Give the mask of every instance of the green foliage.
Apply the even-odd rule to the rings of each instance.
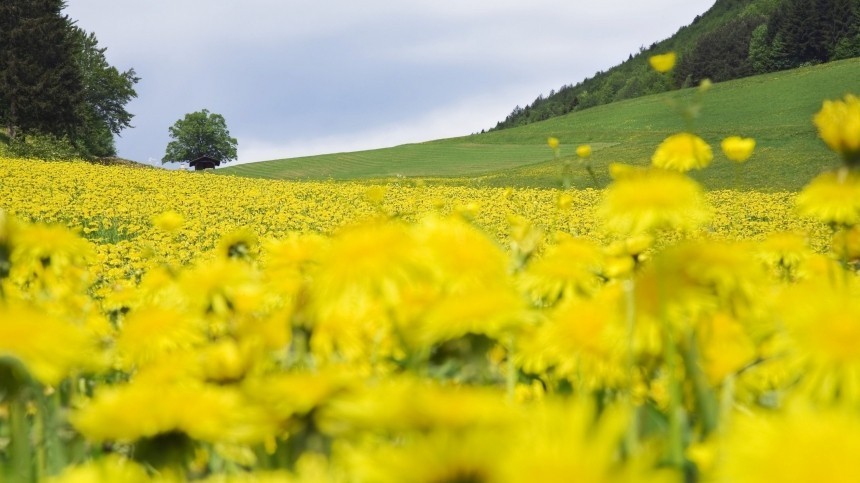
[[[83,98],[83,85],[80,72],[73,59],[75,45],[71,34],[71,20],[60,13],[65,4],[60,0],[4,0],[0,5],[0,118],[9,131],[10,137],[15,138],[18,132],[25,133],[41,132],[58,136],[73,136],[76,128],[82,121],[78,107]]]
[[[770,66],[771,71],[824,62],[853,56],[852,40],[860,28],[860,3],[856,0],[783,0],[782,7],[769,18],[767,30],[767,46],[770,50],[770,58],[774,59]]]
[[[60,137],[50,134],[28,134],[26,135],[20,135],[9,141],[6,154],[13,157],[49,160],[57,160],[72,159],[80,157],[79,150],[66,136]]]
[[[748,16],[738,18],[702,36],[691,51],[682,57],[677,67],[677,75],[685,78],[689,76],[693,84],[697,84],[702,80],[708,78],[715,82],[719,82],[744,77],[752,74],[754,70],[749,59],[750,53],[751,37],[758,27],[764,24],[765,18]]]
[[[168,145],[162,163],[190,161],[205,155],[224,162],[228,162],[237,158],[237,140],[229,135],[224,117],[219,114],[211,113],[204,108],[202,111],[186,114],[184,118],[178,121],[169,129],[171,140]]]
[[[126,111],[125,106],[131,99],[137,96],[133,86],[140,80],[133,68],[121,73],[107,62],[104,53],[107,49],[98,47],[98,41],[93,33],[88,33],[78,27],[72,27],[76,45],[76,54],[75,59],[85,85],[84,100],[79,107],[80,113],[84,121],[77,133],[77,144],[85,154],[95,157],[104,157],[116,155],[113,134],[118,134],[124,129],[130,127],[133,115]]]
[[[605,72],[600,72],[574,85],[565,86],[546,97],[540,96],[530,105],[515,108],[507,118],[496,125],[493,130],[510,128],[617,101],[693,85],[705,77],[717,82],[808,65],[860,56],[860,0],[718,0],[708,11],[668,39],[640,48],[639,53]],[[680,56],[672,84],[664,76],[658,76],[648,68],[647,57],[672,50]]]
[[[70,152],[72,157],[103,157],[116,155],[113,136],[129,126],[132,116],[124,107],[136,94],[133,87],[139,80],[133,69],[122,73],[108,64],[104,56],[105,48],[99,48],[95,35],[76,27],[68,17],[60,14],[66,3],[60,0],[4,0],[0,5],[0,120],[16,143],[13,152],[28,156],[41,152],[59,154]],[[74,149],[67,149],[70,143]],[[26,139],[18,139],[22,134]]]
[[[467,185],[533,187],[561,187],[563,162],[569,159],[572,169],[572,185],[577,188],[602,187],[609,183],[608,164],[620,160],[648,164],[656,145],[666,137],[686,128],[668,104],[693,95],[692,90],[683,90],[622,101],[514,128],[462,137],[376,150],[315,156],[244,164],[221,169],[216,173],[276,179],[351,180],[413,182],[405,178],[416,177],[427,183]],[[797,190],[822,170],[833,167],[838,160],[818,138],[810,122],[812,115],[821,108],[822,100],[840,98],[860,77],[860,58],[715,84],[704,97],[703,116],[694,122],[693,129],[711,145],[715,154],[714,165],[696,176],[708,189],[732,188],[761,190]],[[740,168],[722,156],[719,147],[720,140],[732,134],[756,138],[758,147],[750,160]],[[588,143],[595,150],[591,160],[597,184],[574,155],[576,145]],[[556,160],[546,142],[549,135],[561,139],[561,156]]]

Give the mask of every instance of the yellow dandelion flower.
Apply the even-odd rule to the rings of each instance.
[[[547,144],[551,149],[556,150],[559,148],[560,142],[558,138],[553,137],[549,137],[547,140]]]
[[[169,210],[152,217],[151,220],[152,224],[157,228],[168,233],[172,233],[178,231],[185,222],[185,218],[180,214],[173,210]]]
[[[779,312],[784,323],[793,348],[792,353],[800,367],[801,390],[816,401],[844,401],[852,405],[860,402],[860,289],[855,282],[843,287],[834,287],[825,281],[808,283],[791,287],[780,297]]]
[[[522,276],[521,285],[534,299],[550,306],[560,299],[593,294],[601,284],[603,258],[600,248],[592,242],[578,238],[570,238],[550,247],[542,257],[529,264]]]
[[[257,355],[253,352],[258,348],[247,344],[241,345],[231,338],[226,338],[211,343],[200,349],[197,353],[204,381],[220,384],[233,383],[242,380],[250,369]]]
[[[860,162],[860,98],[854,95],[848,94],[841,100],[825,100],[820,111],[814,117],[814,123],[818,129],[819,135],[829,148],[842,156],[848,164],[852,165]]]
[[[556,201],[556,205],[559,210],[562,211],[570,209],[572,207],[574,200],[573,196],[567,193],[560,193]]]
[[[759,258],[770,268],[780,276],[792,279],[798,275],[803,264],[814,254],[808,245],[807,237],[798,233],[788,232],[774,232],[767,235],[764,241],[758,245]]]
[[[73,373],[96,368],[101,354],[97,350],[97,345],[84,328],[29,307],[16,304],[8,305],[0,305],[0,357],[11,357],[22,362],[29,373],[37,380],[46,385],[55,385]]]
[[[131,311],[125,321],[116,342],[117,353],[123,367],[130,369],[143,366],[167,354],[190,349],[200,345],[206,341],[205,326],[202,321],[192,315],[186,314],[183,310],[150,306]]]
[[[244,227],[239,229],[229,232],[220,239],[216,248],[216,252],[223,258],[245,259],[249,259],[256,255],[258,251],[259,240],[256,234],[249,227]]]
[[[653,168],[648,170],[632,171],[619,178],[606,189],[599,213],[611,231],[628,234],[639,234],[661,230],[692,231],[704,224],[710,217],[710,211],[707,206],[702,190],[696,182],[679,173]]]
[[[731,136],[722,140],[721,145],[721,149],[728,159],[740,163],[745,162],[752,154],[756,144],[754,139],[750,138],[744,138],[737,136]]]
[[[387,188],[383,186],[375,186],[368,189],[365,193],[365,197],[367,201],[374,205],[381,205],[385,197],[387,192]]]
[[[260,278],[259,273],[244,263],[234,259],[223,259],[219,258],[206,263],[200,263],[196,266],[181,273],[179,282],[183,292],[187,298],[199,311],[198,313],[219,316],[224,316],[233,312],[250,312],[255,308],[253,302],[259,298],[251,296],[253,292],[261,290]],[[250,304],[240,303],[249,300]]]
[[[656,149],[651,159],[653,166],[680,172],[684,172],[694,169],[701,169],[708,166],[713,158],[711,147],[701,138],[693,134],[684,132],[672,135],[665,139]]]
[[[860,225],[856,225],[850,228],[841,230],[834,234],[832,242],[832,249],[838,256],[844,260],[852,261],[856,261],[860,260]]]
[[[556,401],[527,406],[528,416],[507,437],[510,446],[498,463],[508,482],[535,481],[550,483],[575,481],[617,483],[635,481],[644,483],[677,481],[677,477],[673,472],[656,469],[656,457],[646,450],[620,461],[618,448],[628,421],[628,411],[612,406],[602,409],[599,416],[595,404],[582,401]]]
[[[85,266],[88,259],[92,258],[94,251],[92,245],[73,232],[61,226],[52,226],[38,223],[18,226],[13,232],[12,249],[10,256],[11,263],[13,268],[28,266],[60,270],[68,266]]]
[[[97,460],[87,462],[77,466],[66,467],[61,474],[47,479],[46,483],[82,483],[107,482],[148,483],[152,481],[149,476],[145,467],[115,454],[110,454]]]
[[[515,414],[505,400],[504,394],[491,388],[443,385],[439,383],[407,377],[390,377],[375,384],[367,384],[360,390],[345,393],[329,402],[319,413],[318,419],[321,429],[330,434],[342,434],[354,431],[377,431],[381,432],[418,430],[427,431],[435,429],[459,431],[471,428],[499,428],[510,424]]]
[[[334,397],[347,394],[355,388],[359,379],[349,372],[324,370],[312,373],[303,372],[271,374],[259,377],[249,378],[240,388],[251,403],[265,409],[273,421],[283,425],[292,418],[306,416],[328,404]]]
[[[814,179],[801,191],[796,200],[797,207],[800,215],[816,219],[829,224],[847,226],[854,225],[860,223],[860,173],[848,171],[843,169],[835,172],[830,172],[820,175]]]
[[[262,442],[272,431],[271,422],[261,409],[250,404],[239,391],[227,386],[221,387],[185,382],[181,384],[152,384],[145,380],[124,385],[104,388],[96,393],[92,400],[73,412],[69,418],[74,427],[89,440],[98,442],[105,441],[133,442],[143,438],[152,438],[176,432],[183,433],[192,438],[208,442],[247,443]]]
[[[345,456],[351,474],[355,476],[357,481],[370,481],[382,483],[398,483],[406,481],[418,483],[462,482],[500,483],[508,480],[499,464],[500,447],[506,446],[505,441],[499,439],[499,434],[486,431],[471,431],[464,434],[454,434],[442,431],[435,431],[427,435],[415,435],[405,438],[395,444],[390,443],[368,442],[361,446],[354,448]]]
[[[656,55],[649,57],[649,63],[654,70],[661,73],[667,72],[673,69],[675,65],[677,57],[675,52],[669,52],[664,54]]]
[[[541,374],[551,368],[554,374],[569,379],[574,385],[590,390],[621,386],[630,380],[624,361],[626,332],[617,307],[619,302],[614,292],[588,301],[571,301],[562,304],[550,314],[549,320],[522,341],[520,355],[522,367],[530,373]]]
[[[803,407],[790,407],[776,414],[739,414],[730,428],[730,432],[720,446],[722,451],[719,462],[713,466],[713,474],[704,476],[707,481],[740,483],[825,481],[836,483],[846,483],[860,481],[860,427],[860,423],[855,412],[815,409]]]
[[[592,149],[590,145],[586,144],[577,147],[576,152],[577,156],[583,159],[589,159],[592,154]]]
[[[495,285],[487,289],[467,290],[439,298],[427,311],[425,316],[398,324],[400,334],[410,345],[412,349],[428,347],[438,343],[455,339],[470,334],[480,334],[499,339],[506,333],[522,324],[528,317],[526,304],[520,295],[511,287]]]
[[[728,376],[736,373],[756,359],[757,353],[754,343],[742,325],[731,317],[723,313],[717,313],[699,325],[698,340],[700,346],[701,360],[705,374],[713,385],[719,385]]]

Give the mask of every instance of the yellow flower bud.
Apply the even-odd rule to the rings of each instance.
[[[381,204],[385,196],[386,192],[386,188],[382,186],[376,186],[370,188],[365,192],[365,196],[368,201],[372,204],[377,205]]]
[[[592,153],[592,149],[590,145],[584,144],[586,145],[581,145],[577,147],[576,152],[577,156],[584,159],[588,159],[591,155]]]
[[[569,194],[563,193],[558,196],[557,205],[559,210],[567,210],[571,208],[573,201],[573,197]]]
[[[848,164],[860,163],[860,98],[849,94],[842,100],[833,101],[829,100],[824,101],[822,108],[814,117],[814,122],[818,130],[819,135],[829,148],[842,156]]]
[[[683,172],[693,169],[700,169],[709,165],[713,157],[712,151],[709,145],[699,137],[690,133],[679,133],[666,138],[658,147],[652,157],[653,165],[660,168]]]
[[[155,227],[163,231],[170,233],[177,231],[184,224],[185,220],[182,215],[172,210],[169,210],[153,217],[151,221]]]
[[[724,139],[721,143],[722,150],[728,159],[740,163],[745,162],[751,155],[755,147],[755,140],[751,138],[742,138],[738,136],[731,136]]]
[[[657,72],[664,73],[672,70],[676,62],[677,57],[675,52],[669,52],[664,54],[652,56],[649,58],[649,62],[652,68]]]

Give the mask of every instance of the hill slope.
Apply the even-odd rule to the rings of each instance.
[[[622,63],[573,85],[563,86],[546,97],[540,96],[524,108],[516,107],[507,118],[496,125],[493,130],[509,128],[543,120],[570,112],[690,85],[696,85],[705,77],[717,82],[860,56],[860,0],[717,0],[709,10],[669,38],[653,44]],[[672,77],[659,76],[648,68],[648,57],[673,50],[680,57]]]
[[[682,119],[666,104],[672,100],[682,102],[694,94],[691,88],[618,102],[515,128],[468,136],[362,152],[333,154],[246,164],[216,170],[221,174],[280,179],[347,179],[382,180],[396,176],[431,178],[427,181],[459,184],[474,183],[498,186],[556,187],[561,185],[561,161],[554,158],[546,143],[547,136],[557,136],[562,142],[562,158],[571,158],[576,144],[589,143],[595,148],[592,160],[599,187],[609,183],[606,166],[614,160],[646,165],[656,145],[668,135],[684,129]],[[860,58],[714,84],[705,97],[703,112],[693,129],[715,148],[714,166],[694,175],[712,189],[731,187],[766,190],[794,190],[800,188],[816,173],[836,164],[837,160],[817,138],[811,119],[824,99],[840,97],[847,93],[860,91]],[[756,137],[758,146],[752,159],[738,170],[719,154],[719,141],[730,134]],[[573,185],[579,187],[595,186],[593,180],[574,162]]]

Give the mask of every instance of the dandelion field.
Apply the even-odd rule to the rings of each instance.
[[[501,482],[540,481],[859,481],[860,443],[860,100],[850,96],[823,103],[814,125],[840,167],[815,177],[801,192],[705,191],[686,172],[709,167],[718,148],[729,162],[755,163],[755,141],[731,136],[714,149],[692,132],[679,132],[656,145],[651,167],[611,164],[612,183],[604,190],[430,186],[404,179],[384,186],[344,182],[288,182],[66,162],[0,159],[0,458],[4,481],[114,481]],[[560,176],[590,167],[591,147],[579,146],[576,165],[558,157],[559,140],[551,136],[545,149],[557,157]]]

